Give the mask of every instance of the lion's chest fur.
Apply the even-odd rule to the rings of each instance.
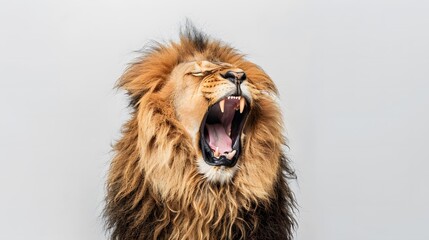
[[[218,186],[212,187],[208,185],[199,186],[195,191],[186,191],[191,194],[185,194],[176,198],[170,197],[167,201],[160,199],[159,195],[153,198],[153,201],[147,201],[142,205],[147,205],[146,209],[152,208],[153,209],[145,214],[149,216],[143,225],[152,226],[153,232],[151,237],[158,239],[238,239],[251,229],[255,224],[254,219],[249,218],[249,211],[255,211],[255,207],[249,202],[245,201],[241,201],[237,193],[231,191],[230,187],[223,187]],[[245,209],[246,205],[248,209]]]

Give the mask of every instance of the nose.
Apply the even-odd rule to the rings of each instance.
[[[236,88],[236,95],[241,96],[242,94],[241,88],[240,86],[243,81],[246,80],[246,74],[242,71],[227,71],[222,77],[229,80],[230,81],[235,84]]]
[[[229,80],[235,84],[241,84],[242,81],[246,80],[246,74],[244,72],[228,71],[222,76],[222,77]]]

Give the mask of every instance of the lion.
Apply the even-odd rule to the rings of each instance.
[[[130,99],[131,117],[123,126],[121,139],[113,146],[115,154],[108,173],[106,204],[104,214],[111,239],[259,239],[292,239],[296,222],[294,216],[296,206],[293,194],[287,180],[296,177],[285,154],[286,140],[283,134],[283,123],[278,101],[278,90],[268,75],[257,65],[245,59],[244,55],[222,41],[214,39],[189,24],[181,32],[179,42],[156,43],[144,52],[142,56],[129,66],[118,81],[118,87],[126,91]]]

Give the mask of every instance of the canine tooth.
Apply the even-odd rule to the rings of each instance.
[[[236,154],[236,150],[234,150],[232,151],[226,155],[227,158],[231,160],[235,155]]]
[[[240,101],[240,113],[242,113],[246,104],[245,98],[241,98]]]
[[[216,149],[214,153],[214,156],[217,158],[220,156],[219,147],[216,147]]]
[[[219,104],[221,112],[224,113],[224,109],[225,101],[224,99],[220,101]]]

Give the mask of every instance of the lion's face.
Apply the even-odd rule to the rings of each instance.
[[[237,168],[237,164],[242,153],[243,130],[251,107],[253,97],[254,87],[247,79],[246,73],[241,69],[228,63],[206,61],[206,60],[183,63],[175,68],[170,78],[171,84],[175,86],[171,88],[176,116],[193,140],[194,149],[197,154],[197,161],[198,171],[206,177],[208,181],[225,183],[231,180]]]
[[[128,91],[131,97],[131,103],[134,108],[133,118],[126,127],[127,132],[122,139],[123,149],[118,150],[119,154],[118,158],[127,158],[127,151],[133,150],[133,160],[127,159],[130,169],[140,170],[153,187],[165,197],[180,194],[191,189],[199,189],[201,184],[212,185],[233,183],[233,188],[240,188],[240,194],[245,194],[247,199],[255,198],[262,199],[268,198],[279,173],[283,142],[281,114],[276,101],[277,90],[272,80],[262,69],[247,60],[232,48],[220,42],[194,38],[183,37],[179,44],[163,45],[154,49],[129,68],[120,79],[120,86]],[[131,175],[138,177],[138,172]]]

